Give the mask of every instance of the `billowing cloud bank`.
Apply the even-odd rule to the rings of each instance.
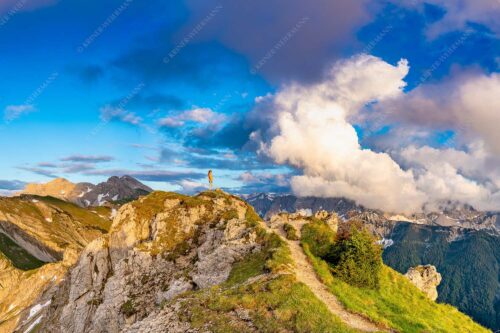
[[[306,86],[296,85],[287,86],[273,96],[265,98],[261,102],[272,106],[266,110],[272,115],[273,126],[266,135],[254,133],[252,137],[262,139],[260,152],[270,156],[278,163],[291,165],[304,173],[291,179],[292,191],[301,196],[348,197],[367,207],[396,212],[416,212],[441,200],[454,200],[470,203],[481,209],[500,209],[499,174],[495,158],[479,139],[465,151],[450,149],[442,151],[428,147],[402,147],[389,153],[370,150],[360,145],[358,134],[352,122],[371,112],[377,112],[378,105],[392,105],[406,99],[404,78],[410,70],[407,61],[402,59],[395,67],[378,58],[367,55],[360,55],[345,61],[339,62],[332,67],[320,84]],[[463,96],[464,101],[474,98]],[[481,112],[488,113],[488,106]],[[393,119],[389,116],[385,121],[389,122]],[[473,121],[469,121],[475,129]]]

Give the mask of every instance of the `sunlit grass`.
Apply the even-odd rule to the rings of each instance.
[[[415,333],[432,332],[490,332],[473,321],[473,320],[450,305],[435,303],[429,299],[403,276],[390,268],[384,265],[380,278],[380,288],[376,290],[354,287],[336,278],[331,274],[328,264],[324,261],[312,255],[306,244],[304,249],[321,280],[338,299],[343,303],[346,308],[354,312],[362,314],[375,321],[386,325],[401,332]]]

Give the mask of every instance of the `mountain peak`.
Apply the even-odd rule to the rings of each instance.
[[[44,184],[29,184],[18,194],[30,194],[42,196],[50,196],[78,204],[83,207],[92,206],[101,206],[106,203],[125,200],[126,201],[136,199],[142,195],[152,192],[153,190],[131,176],[126,175],[120,177],[116,176],[112,176],[105,182],[100,183],[96,185],[89,183],[79,183],[75,184],[64,178],[57,178]]]
[[[67,183],[74,184],[65,178],[59,177],[60,178],[56,178],[48,182],[47,184],[52,184]]]

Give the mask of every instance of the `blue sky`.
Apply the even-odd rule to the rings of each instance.
[[[289,191],[289,177],[301,174],[302,167],[293,163],[280,163],[264,153],[250,137],[261,129],[273,128],[263,112],[256,112],[259,97],[274,94],[292,83],[309,86],[321,81],[327,68],[336,62],[365,52],[395,66],[402,57],[408,60],[411,69],[405,78],[407,94],[421,86],[445,86],[446,82],[471,72],[489,75],[499,71],[499,44],[495,10],[468,9],[474,2],[451,1],[447,3],[437,0],[427,2],[359,1],[317,2],[276,0],[268,2],[174,0],[170,1],[99,1],[89,0],[9,2],[0,6],[0,110],[4,112],[0,125],[1,177],[4,190],[10,190],[25,182],[45,182],[54,177],[65,177],[73,181],[99,182],[114,174],[131,174],[157,189],[195,190],[204,184],[206,169],[214,169],[218,186],[238,191]],[[380,141],[387,142],[403,121],[391,121],[373,133],[363,121],[354,122],[362,147],[379,151],[387,149]],[[455,142],[456,129],[452,125],[439,128],[418,124],[430,132],[419,145],[460,148],[465,142]]]

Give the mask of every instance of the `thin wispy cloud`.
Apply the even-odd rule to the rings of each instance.
[[[15,190],[20,190],[24,188],[26,184],[25,182],[17,180],[0,180],[0,190],[6,190],[10,191]]]
[[[158,121],[159,125],[163,127],[181,127],[189,123],[195,123],[205,125],[210,125],[215,126],[220,124],[224,122],[227,118],[227,116],[223,114],[215,112],[208,108],[196,108],[194,109],[185,111],[163,118]]]
[[[121,176],[128,175],[136,178],[143,181],[160,182],[169,182],[167,183],[178,182],[184,180],[196,180],[201,179],[206,177],[205,173],[186,171],[174,171],[152,170],[146,170],[142,171],[122,169],[101,169],[85,172],[83,173],[87,175],[112,176]]]
[[[138,116],[133,112],[128,111],[122,108],[118,108],[114,107],[108,105],[100,109],[101,119],[104,122],[117,121],[125,123],[136,126],[141,124],[144,120]]]
[[[49,170],[45,168],[34,167],[26,166],[20,166],[16,168],[22,170],[26,171],[39,175],[46,177],[52,178],[56,178],[59,176],[53,171],[55,170]]]
[[[23,104],[21,105],[11,105],[7,106],[4,110],[4,120],[8,122],[12,121],[20,117],[25,114],[26,114],[37,111],[33,104]]]
[[[111,156],[99,155],[72,155],[65,157],[61,158],[61,161],[70,162],[79,162],[96,163],[100,163],[113,161],[115,159]]]

